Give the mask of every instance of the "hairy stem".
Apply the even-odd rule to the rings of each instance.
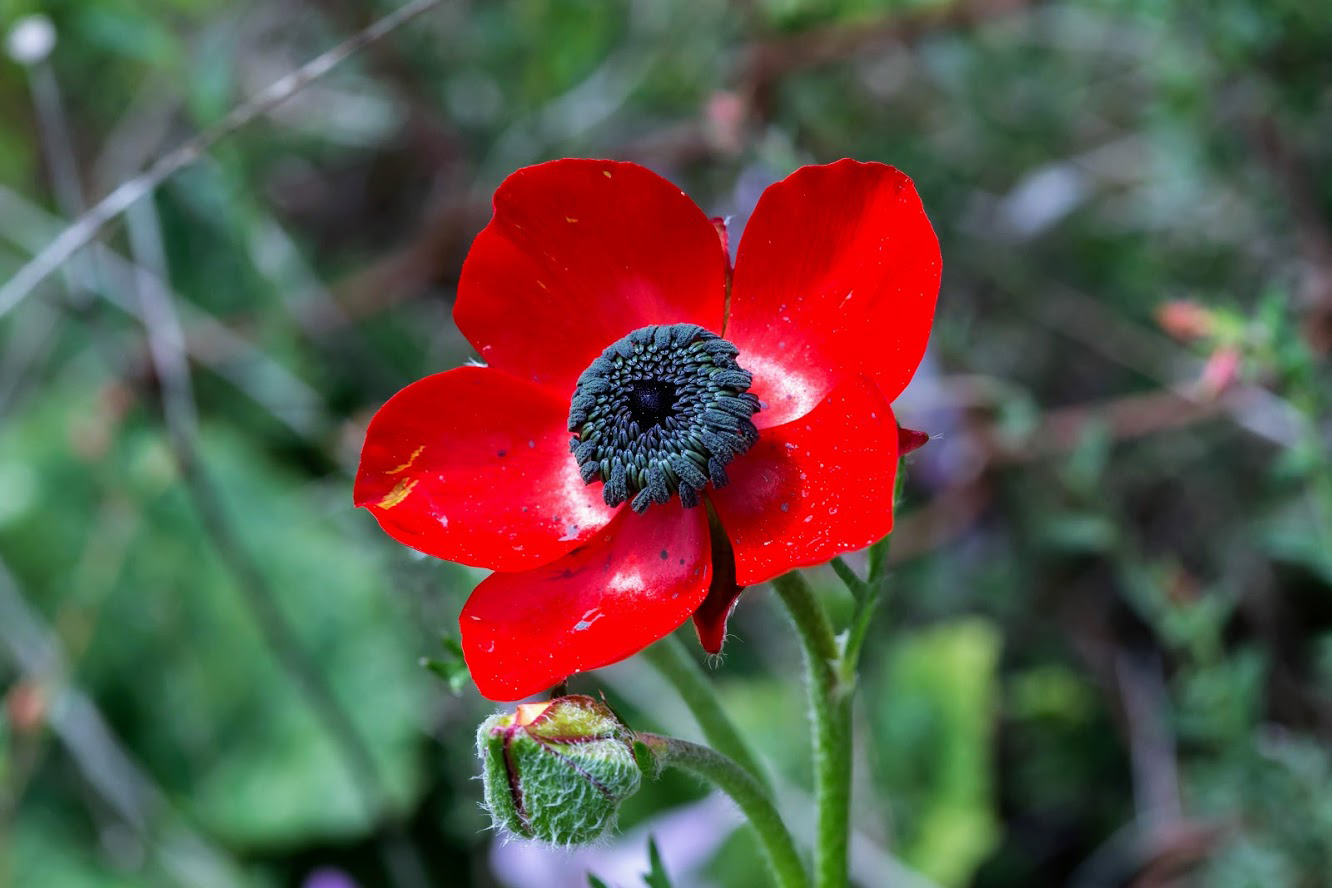
[[[863,591],[857,602],[843,647],[840,668],[841,681],[848,686],[854,685],[860,657],[875,611],[886,590],[887,582],[887,560],[891,537],[886,537],[871,546],[869,554],[870,571],[868,580],[862,584]]]
[[[791,836],[766,790],[747,770],[728,757],[708,747],[686,741],[654,734],[639,733],[636,738],[652,751],[661,765],[675,767],[689,772],[708,781],[727,794],[742,811],[757,834],[776,884],[781,888],[809,888],[808,875],[797,853]]]
[[[817,813],[814,870],[816,888],[844,888],[848,883],[848,847],[851,774],[851,698],[848,687],[841,681],[841,656],[829,619],[802,575],[790,572],[774,580],[773,584],[788,612],[804,648],[812,718],[814,723],[814,769]]]
[[[715,750],[733,760],[747,771],[767,791],[772,791],[764,770],[724,709],[711,683],[702,669],[677,636],[670,635],[645,650],[643,655],[647,662],[674,687],[690,710],[707,740]]]
[[[835,572],[854,597],[859,601],[866,592],[866,583],[857,575],[852,567],[840,556],[835,556],[830,563]]]

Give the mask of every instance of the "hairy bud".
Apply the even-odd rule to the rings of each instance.
[[[559,845],[590,843],[603,835],[613,826],[620,803],[639,789],[641,775],[633,749],[633,733],[603,704],[587,696],[572,695],[541,703],[519,705],[515,713],[499,713],[486,720],[478,731],[478,754],[482,760],[485,802],[496,826],[515,835]]]

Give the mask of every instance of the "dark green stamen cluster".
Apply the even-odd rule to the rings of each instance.
[[[730,343],[694,324],[651,325],[634,331],[605,350],[579,377],[571,405],[568,429],[576,434],[570,444],[585,483],[604,482],[603,500],[612,508],[631,498],[631,509],[640,513],[653,503],[667,503],[676,492],[686,508],[699,504],[698,495],[710,481],[716,489],[728,483],[724,466],[755,443],[759,434],[751,418],[760,408],[758,397],[747,392],[753,377],[736,363],[737,349]]]

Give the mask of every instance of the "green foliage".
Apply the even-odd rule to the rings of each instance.
[[[644,881],[646,888],[672,888],[671,881],[666,871],[655,841],[650,838],[648,845],[648,852],[650,871],[644,875]]]
[[[238,845],[273,847],[317,835],[347,835],[363,829],[378,812],[366,811],[336,746],[260,637],[229,572],[203,534],[161,435],[146,418],[131,413],[107,440],[99,422],[98,377],[73,371],[55,396],[9,427],[0,447],[0,465],[8,475],[23,478],[21,499],[11,499],[0,537],[12,569],[31,589],[50,590],[36,602],[60,625],[79,654],[78,675],[100,697],[118,700],[124,727],[134,726],[133,741],[160,763],[158,777],[210,831]],[[250,557],[257,561],[283,610],[372,749],[394,806],[407,804],[420,790],[418,714],[424,688],[401,639],[407,635],[369,552],[347,543],[337,522],[319,509],[319,497],[296,500],[283,493],[293,483],[262,454],[219,429],[204,437],[203,460]],[[55,503],[59,519],[42,519]],[[104,439],[106,452],[90,452]],[[76,567],[63,582],[67,562]]]
[[[873,771],[856,791],[861,836],[946,884],[996,888],[1066,884],[1151,816],[1133,781],[1140,737],[1115,664],[1148,663],[1183,827],[1218,830],[1187,862],[1197,885],[1321,888],[1332,868],[1327,716],[1332,673],[1332,482],[1328,221],[1332,216],[1332,15],[1310,0],[1068,0],[1023,4],[926,0],[759,0],[750,3],[508,0],[442,7],[340,66],[170,179],[153,198],[169,284],[191,351],[199,460],[240,550],[371,752],[385,806],[368,812],[341,743],[247,606],[235,552],[207,530],[166,435],[121,223],[0,321],[0,560],[57,648],[61,669],[33,676],[11,645],[0,649],[0,698],[18,681],[80,690],[162,802],[140,837],[87,775],[98,764],[45,725],[29,735],[0,718],[0,886],[179,885],[179,835],[197,836],[225,860],[223,884],[300,885],[315,866],[336,865],[364,885],[393,884],[395,853],[415,852],[432,884],[490,883],[487,834],[468,742],[483,711],[451,633],[476,571],[444,566],[388,542],[349,504],[352,473],[369,413],[403,384],[472,356],[448,314],[462,259],[500,179],[519,166],[568,154],[641,160],[678,183],[707,210],[742,224],[761,186],[801,164],[848,156],[895,163],[916,181],[942,243],[946,274],[928,364],[894,411],[936,438],[910,460],[886,609],[868,636],[858,739]],[[192,0],[15,0],[0,4],[0,32],[31,12],[50,16],[58,38],[48,69],[58,108],[31,71],[0,55],[0,278],[57,234],[72,184],[86,204],[397,2],[284,5]],[[808,791],[808,740],[789,629],[755,588],[743,595],[723,661],[712,665],[726,705],[787,795]],[[689,736],[690,725],[633,663],[573,680],[657,729]],[[663,844],[675,883],[749,887],[759,864],[753,838],[739,830],[693,872]],[[666,776],[624,805],[635,827],[700,797],[696,784]],[[1211,323],[1192,337],[1163,336],[1156,311],[1174,299],[1196,303]],[[1234,379],[1216,400],[1198,386],[1205,365],[1227,348],[1239,354]],[[62,120],[78,182],[56,162],[50,120]],[[820,592],[843,621],[851,603],[828,583]]]
[[[944,886],[967,885],[981,862],[992,850],[998,838],[989,757],[998,704],[998,686],[995,679],[1001,640],[995,628],[985,620],[973,619],[935,627],[902,639],[884,660],[882,677],[873,687],[872,723],[875,741],[875,768],[884,797],[891,800],[904,860]]]
[[[27,816],[5,840],[9,847],[12,868],[8,874],[15,885],[46,885],[61,888],[158,888],[172,883],[158,875],[147,880],[128,873],[120,873],[88,852],[83,845],[86,840],[49,811]],[[0,870],[0,881],[7,874]],[[0,864],[5,860],[0,854]]]
[[[446,683],[453,694],[460,694],[470,680],[469,674],[460,642],[449,636],[442,636],[440,640],[444,650],[442,659],[422,657],[421,665]]]

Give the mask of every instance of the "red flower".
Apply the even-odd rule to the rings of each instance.
[[[495,192],[493,219],[475,240],[462,272],[453,317],[487,366],[463,366],[413,383],[388,401],[370,422],[354,495],[392,537],[427,554],[495,571],[473,591],[460,616],[463,650],[480,692],[493,700],[522,699],[574,673],[625,659],[693,617],[705,648],[717,651],[738,589],[870,544],[889,533],[899,438],[890,403],[910,380],[926,346],[942,269],[937,241],[910,180],[891,166],[850,161],[802,168],[764,192],[748,222],[731,274],[723,233],[677,187],[638,165],[595,160],[560,160],[516,171]]]

